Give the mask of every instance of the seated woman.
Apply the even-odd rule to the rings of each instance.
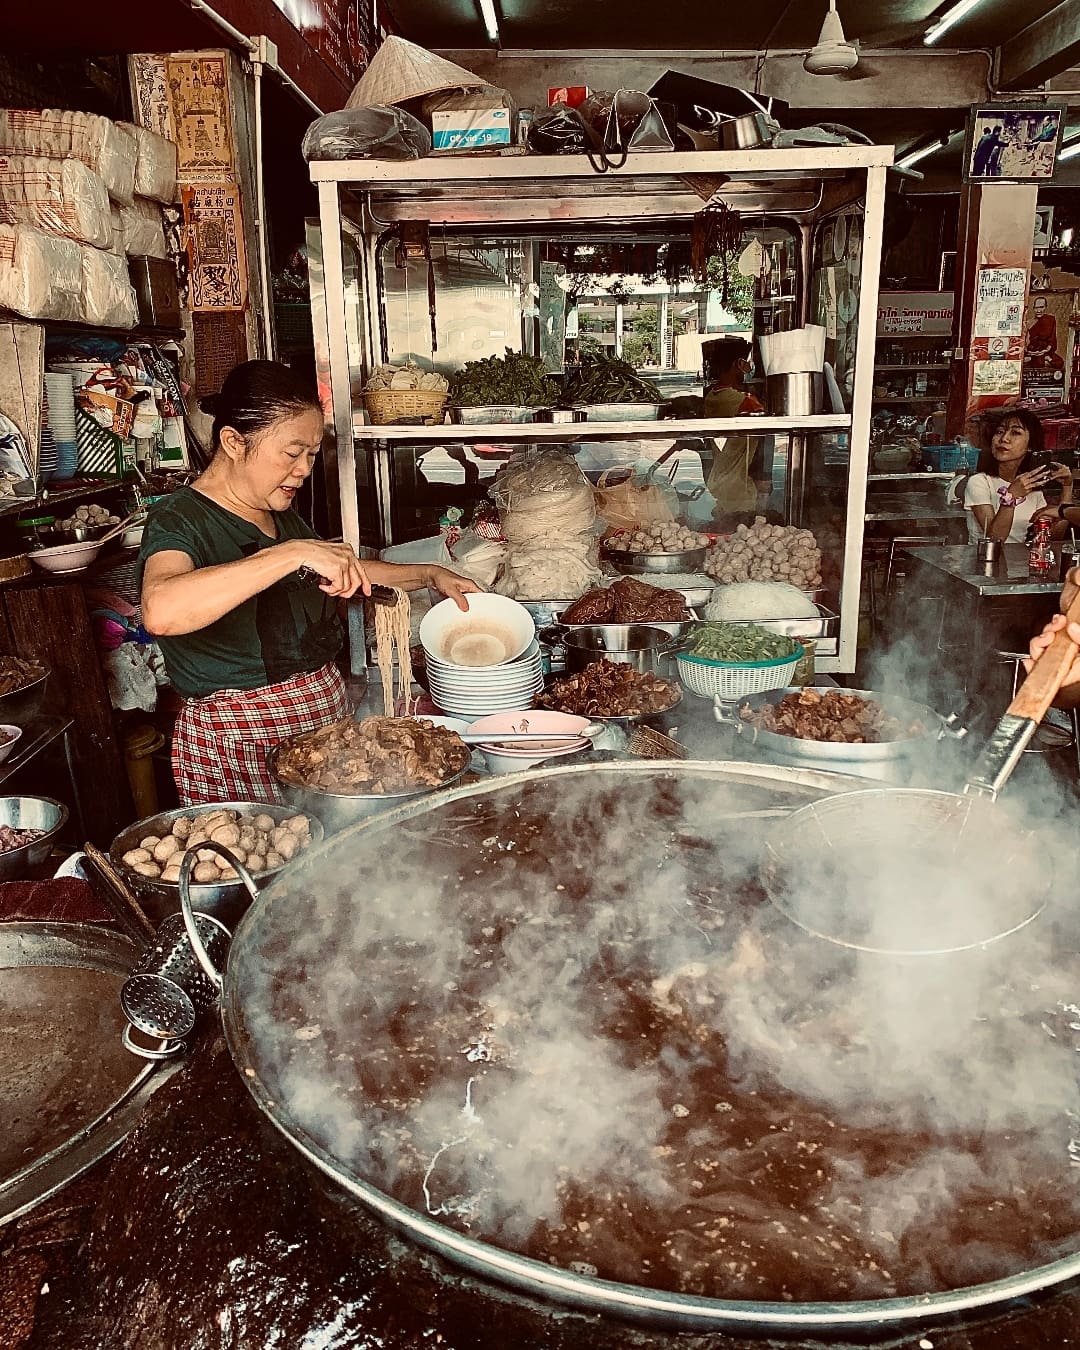
[[[753,517],[768,496],[772,486],[764,472],[764,438],[736,434],[716,441],[706,486],[716,502],[714,520],[726,527]],[[706,418],[724,418],[764,412],[763,405],[743,387],[746,376],[752,367],[750,342],[732,336],[704,343],[702,347],[706,386],[702,412]]]
[[[1071,470],[1060,464],[1036,465],[1034,457],[1044,452],[1043,426],[1034,414],[1025,409],[1008,409],[997,416],[990,427],[990,446],[980,456],[976,470],[967,481],[963,503],[968,512],[968,536],[973,543],[982,537],[1023,544],[1030,523],[1036,515],[1047,511],[1048,504],[1042,489],[1053,481],[1061,484],[1061,502],[1067,505],[1072,499],[1073,484]]]
[[[466,595],[479,589],[473,582],[438,566],[407,566],[359,560],[350,544],[321,541],[292,506],[298,490],[310,473],[323,437],[323,414],[316,389],[288,367],[268,361],[251,361],[234,368],[208,410],[214,413],[212,462],[193,483],[160,500],[150,509],[141,549],[143,623],[158,638],[170,682],[184,700],[173,737],[172,765],[182,805],[235,800],[277,801],[281,795],[265,764],[268,748],[294,734],[316,729],[349,713],[344,680],[335,663],[344,642],[338,604],[377,582],[409,591],[431,586],[467,609]],[[299,574],[303,567],[323,578],[321,584],[306,583]]]

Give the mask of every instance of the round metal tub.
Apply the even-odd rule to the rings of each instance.
[[[123,861],[123,855],[138,846],[141,839],[153,834],[162,835],[169,832],[175,820],[219,809],[236,810],[246,815],[269,814],[279,823],[301,811],[309,814],[312,846],[319,844],[323,839],[324,827],[319,815],[310,805],[284,806],[273,803],[244,802],[232,801],[177,808],[158,813],[126,828],[111,843],[109,853],[113,865],[138,897],[149,917],[157,922],[180,910],[178,883],[139,875]],[[237,879],[213,884],[193,884],[191,890],[195,909],[213,915],[228,924],[236,924],[250,900],[242,881]],[[262,871],[255,878],[257,885],[265,885],[277,871]]]
[[[0,924],[0,1018],[6,1029],[0,1041],[0,1076],[6,1085],[3,1141],[0,1145],[0,1224],[16,1219],[107,1155],[127,1135],[152,1092],[173,1073],[175,1066],[158,1069],[135,1060],[121,1047],[119,989],[139,957],[134,946],[115,933],[89,925],[37,922]]]
[[[954,1314],[1014,1300],[1080,1275],[1080,1250],[1043,1265],[985,1283],[904,1297],[842,1301],[795,1302],[736,1300],[673,1292],[641,1284],[619,1283],[525,1257],[489,1241],[480,1240],[390,1196],[364,1177],[363,1093],[352,1095],[353,1124],[341,1119],[328,1135],[321,1124],[303,1125],[304,1107],[262,1074],[258,1051],[258,1001],[247,1007],[254,989],[274,988],[265,958],[286,931],[300,932],[310,916],[313,896],[326,894],[327,868],[335,864],[360,878],[403,839],[423,839],[426,816],[438,809],[430,828],[442,830],[441,845],[453,848],[455,818],[465,819],[495,793],[515,802],[528,785],[548,784],[552,801],[564,800],[574,786],[591,795],[624,791],[635,780],[674,784],[679,795],[714,786],[723,794],[707,813],[695,816],[697,831],[705,819],[733,821],[742,831],[744,818],[773,814],[858,786],[860,780],[811,770],[728,763],[665,765],[649,764],[555,768],[456,790],[431,799],[415,801],[356,826],[303,857],[290,874],[269,887],[262,904],[249,910],[235,937],[224,978],[222,1012],[227,1043],[247,1088],[268,1118],[299,1151],[337,1185],[400,1232],[468,1270],[550,1302],[674,1329],[716,1333],[737,1329],[808,1336],[827,1331],[879,1330],[891,1326],[925,1326]],[[320,1027],[309,1027],[301,1037],[287,1032],[288,1045],[320,1035]],[[291,951],[274,953],[281,970],[291,969]],[[297,1051],[288,1049],[289,1063],[297,1065]],[[419,980],[427,965],[413,965]]]
[[[923,734],[894,741],[871,744],[854,744],[819,741],[783,735],[756,727],[742,720],[739,714],[742,708],[756,709],[779,701],[787,695],[802,693],[800,688],[789,687],[741,698],[735,706],[714,699],[714,715],[717,721],[729,727],[755,747],[771,762],[854,775],[879,781],[907,784],[920,765],[935,763],[938,745],[947,738],[963,735],[963,731],[953,730],[948,721],[928,707],[903,699],[864,690],[842,689],[836,692],[880,703],[886,710],[908,724],[918,721],[927,729]]]
[[[321,820],[328,831],[337,832],[368,818],[387,812],[419,798],[424,799],[453,786],[461,779],[470,767],[468,759],[460,769],[443,783],[433,787],[424,786],[393,793],[333,793],[314,788],[298,786],[281,778],[276,769],[278,753],[282,747],[277,745],[268,755],[268,766],[281,785],[281,789],[291,807],[289,814],[298,811],[312,812]]]

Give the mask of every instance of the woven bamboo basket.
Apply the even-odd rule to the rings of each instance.
[[[371,423],[377,425],[386,425],[405,420],[436,424],[443,421],[448,395],[445,391],[418,389],[403,390],[381,389],[365,391],[362,396],[365,408]]]

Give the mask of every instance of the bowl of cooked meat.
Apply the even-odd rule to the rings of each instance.
[[[47,859],[56,836],[66,825],[69,815],[67,806],[52,798],[41,796],[0,796],[0,881],[21,879]]]
[[[38,711],[43,699],[49,672],[45,666],[36,660],[10,655],[0,655],[0,722],[21,726]]]
[[[267,761],[287,800],[299,809],[313,810],[331,832],[423,794],[435,792],[456,783],[469,766],[471,754],[456,732],[420,717],[370,717],[359,721],[348,717],[312,733],[301,734],[275,746]]]
[[[807,687],[774,690],[745,697],[735,706],[714,700],[714,717],[754,743],[767,759],[888,781],[907,782],[920,756],[925,756],[943,739],[965,734],[929,708],[907,700],[862,690]]]
[[[549,689],[536,700],[539,707],[624,726],[647,722],[671,710],[681,701],[682,693],[677,683],[653,674],[639,672],[631,666],[602,658],[590,664],[583,670],[554,681]]]

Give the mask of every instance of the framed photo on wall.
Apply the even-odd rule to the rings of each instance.
[[[1035,250],[1049,250],[1053,240],[1054,205],[1040,205],[1036,207],[1034,227],[1033,246]]]
[[[964,161],[964,178],[968,183],[1018,182],[1038,182],[1051,179],[1064,126],[1064,106],[1059,104],[1030,103],[1024,104],[974,105],[969,113]]]

